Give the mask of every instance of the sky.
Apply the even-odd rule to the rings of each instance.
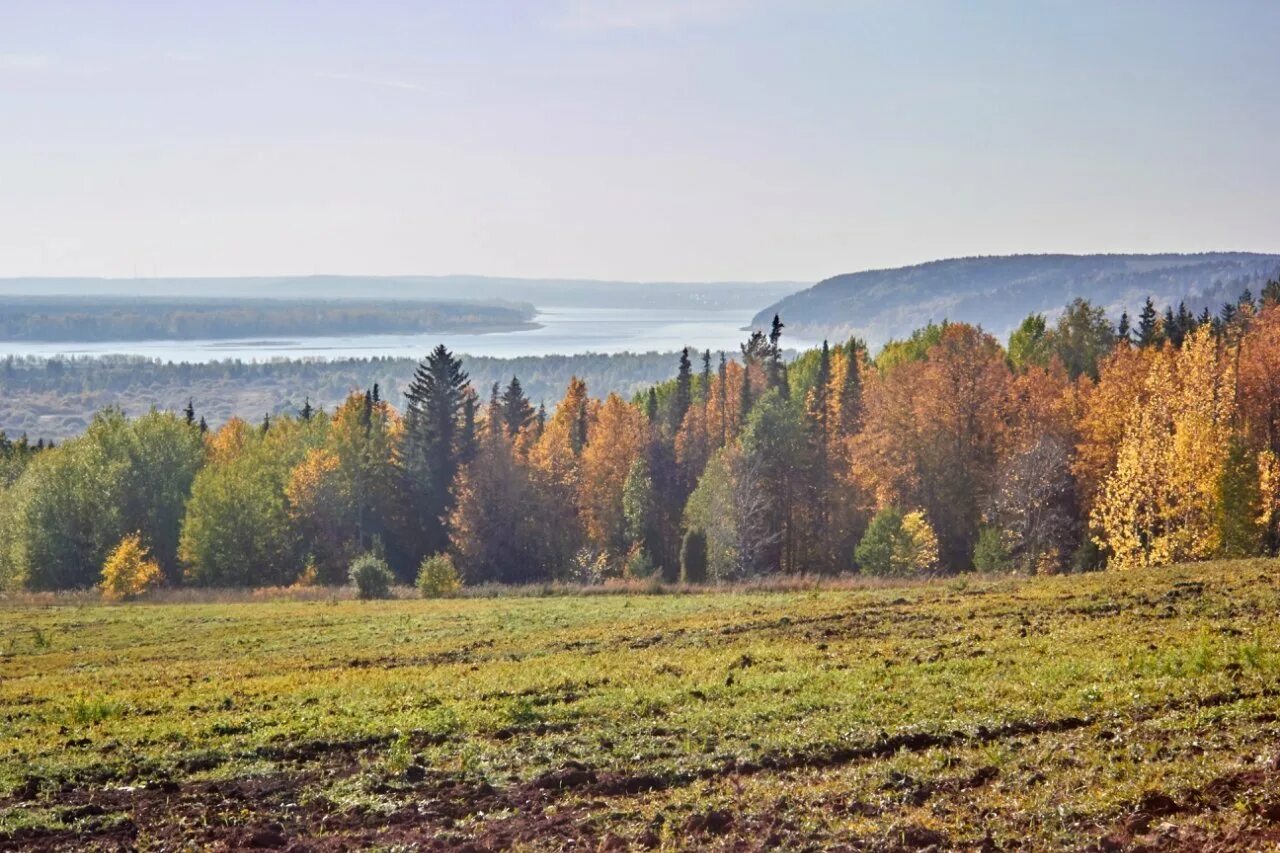
[[[270,2],[266,0],[83,2],[0,0],[0,277],[345,274],[470,274],[634,280],[816,280],[839,273],[959,256],[1024,252],[1280,251],[1280,4],[1271,0],[1198,2],[1106,0],[840,0],[649,0]]]

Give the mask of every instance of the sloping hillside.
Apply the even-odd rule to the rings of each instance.
[[[1002,337],[1032,311],[1053,315],[1072,299],[1081,296],[1106,307],[1116,318],[1123,309],[1134,313],[1149,294],[1161,305],[1185,299],[1196,312],[1207,303],[1216,310],[1220,301],[1237,296],[1246,285],[1256,290],[1280,268],[1280,255],[1230,252],[1192,254],[1128,255],[1020,255],[950,259],[894,269],[868,271],[834,276],[761,310],[753,324],[765,328],[775,312],[781,315],[790,332],[803,338],[861,336],[874,346],[892,337],[902,336],[934,319],[973,322]]]

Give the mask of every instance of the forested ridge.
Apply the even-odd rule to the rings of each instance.
[[[508,330],[529,327],[534,315],[533,305],[452,300],[422,301],[218,299],[153,299],[110,296],[45,297],[0,295],[0,340],[75,342],[211,339],[229,339],[268,335],[406,334],[458,330]]]
[[[1053,573],[1274,553],[1280,536],[1280,279],[1210,312],[1146,303],[1139,316],[1110,319],[1100,307],[1076,299],[1052,325],[1041,314],[1027,317],[1004,346],[981,328],[963,323],[931,324],[871,355],[857,339],[783,359],[783,322],[752,335],[736,354],[682,352],[673,379],[626,399],[615,393],[596,401],[576,377],[553,408],[531,403],[518,378],[476,389],[459,359],[440,346],[418,365],[397,408],[377,385],[349,395],[332,413],[305,401],[296,413],[209,428],[195,407],[128,418],[115,409],[100,413],[84,435],[48,449],[6,439],[0,447],[0,575],[7,586],[38,590],[94,586],[113,551],[143,549],[155,557],[164,583],[223,586],[343,582],[353,558],[376,553],[406,582],[433,559],[450,559],[466,583],[592,582],[617,575],[718,582],[774,574],[862,572],[905,576],[978,570]]]
[[[1258,289],[1280,269],[1280,255],[1239,252],[1207,252],[1192,254],[1102,254],[1096,255],[1036,254],[954,258],[891,269],[871,270],[834,276],[784,298],[758,313],[753,323],[763,329],[776,312],[787,318],[791,328],[810,339],[856,334],[876,344],[940,318],[976,323],[1001,336],[1007,335],[1028,313],[1054,314],[1073,299],[1084,298],[1118,316],[1124,310],[1137,311],[1145,297],[1152,296],[1158,304],[1185,304],[1197,315],[1207,305],[1214,311],[1225,301],[1232,300],[1246,288]]]

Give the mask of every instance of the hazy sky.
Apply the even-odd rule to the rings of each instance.
[[[961,255],[1039,251],[1280,250],[1280,2],[1095,2],[848,0],[833,2],[553,0],[549,2],[267,2],[260,0],[79,3],[0,0],[0,275],[210,275],[311,273],[449,273],[633,279],[816,279],[840,272]]]

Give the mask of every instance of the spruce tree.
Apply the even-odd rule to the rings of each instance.
[[[1149,296],[1145,302],[1139,317],[1138,332],[1138,344],[1142,347],[1148,347],[1157,343],[1159,334],[1158,323],[1158,315],[1152,300]]]
[[[408,530],[407,551],[412,563],[418,562],[422,557],[443,551],[448,543],[448,515],[453,506],[452,487],[460,462],[457,441],[468,378],[459,359],[455,358],[444,345],[439,345],[418,366],[406,394],[404,449],[404,473],[406,478]]]
[[[1117,328],[1117,337],[1119,341],[1125,344],[1131,343],[1131,325],[1128,313],[1125,311],[1121,314]]]
[[[186,425],[194,426],[196,421],[195,411],[194,409],[193,398],[190,398],[184,412]]]
[[[1162,323],[1162,329],[1164,338],[1172,343],[1175,348],[1180,348],[1183,340],[1182,330],[1179,324],[1171,306],[1166,308],[1166,310]]]
[[[501,409],[506,430],[508,436],[514,438],[534,418],[534,411],[530,403],[524,394],[518,378],[513,376],[502,396],[501,403]]]
[[[727,442],[727,362],[725,353],[721,350],[718,371],[718,383],[717,388],[719,415],[719,436],[718,447],[724,447]]]
[[[771,331],[769,337],[768,370],[767,376],[769,388],[777,388],[784,399],[789,397],[789,387],[786,366],[783,361],[780,343],[784,326],[779,315],[775,314],[771,326]]]
[[[199,420],[199,429],[202,434],[206,434],[209,429],[206,419],[202,415]]]
[[[689,351],[686,346],[681,352],[674,394],[671,402],[670,417],[670,432],[673,436],[678,432],[692,402],[692,382],[691,363],[689,357]]]
[[[861,355],[865,348],[863,343],[855,338],[848,341],[845,351],[847,363],[839,392],[839,403],[840,423],[835,425],[843,436],[849,436],[858,431],[862,416],[862,396]]]
[[[708,407],[710,402],[712,373],[711,372],[711,354],[709,348],[703,352],[702,361],[701,384],[701,402],[704,409]]]
[[[310,421],[314,415],[314,411],[310,403],[309,396],[304,399],[304,405],[300,411],[300,416],[303,421]]]
[[[655,387],[649,387],[646,399],[646,418],[651,423],[656,423],[658,415],[658,400]]]

